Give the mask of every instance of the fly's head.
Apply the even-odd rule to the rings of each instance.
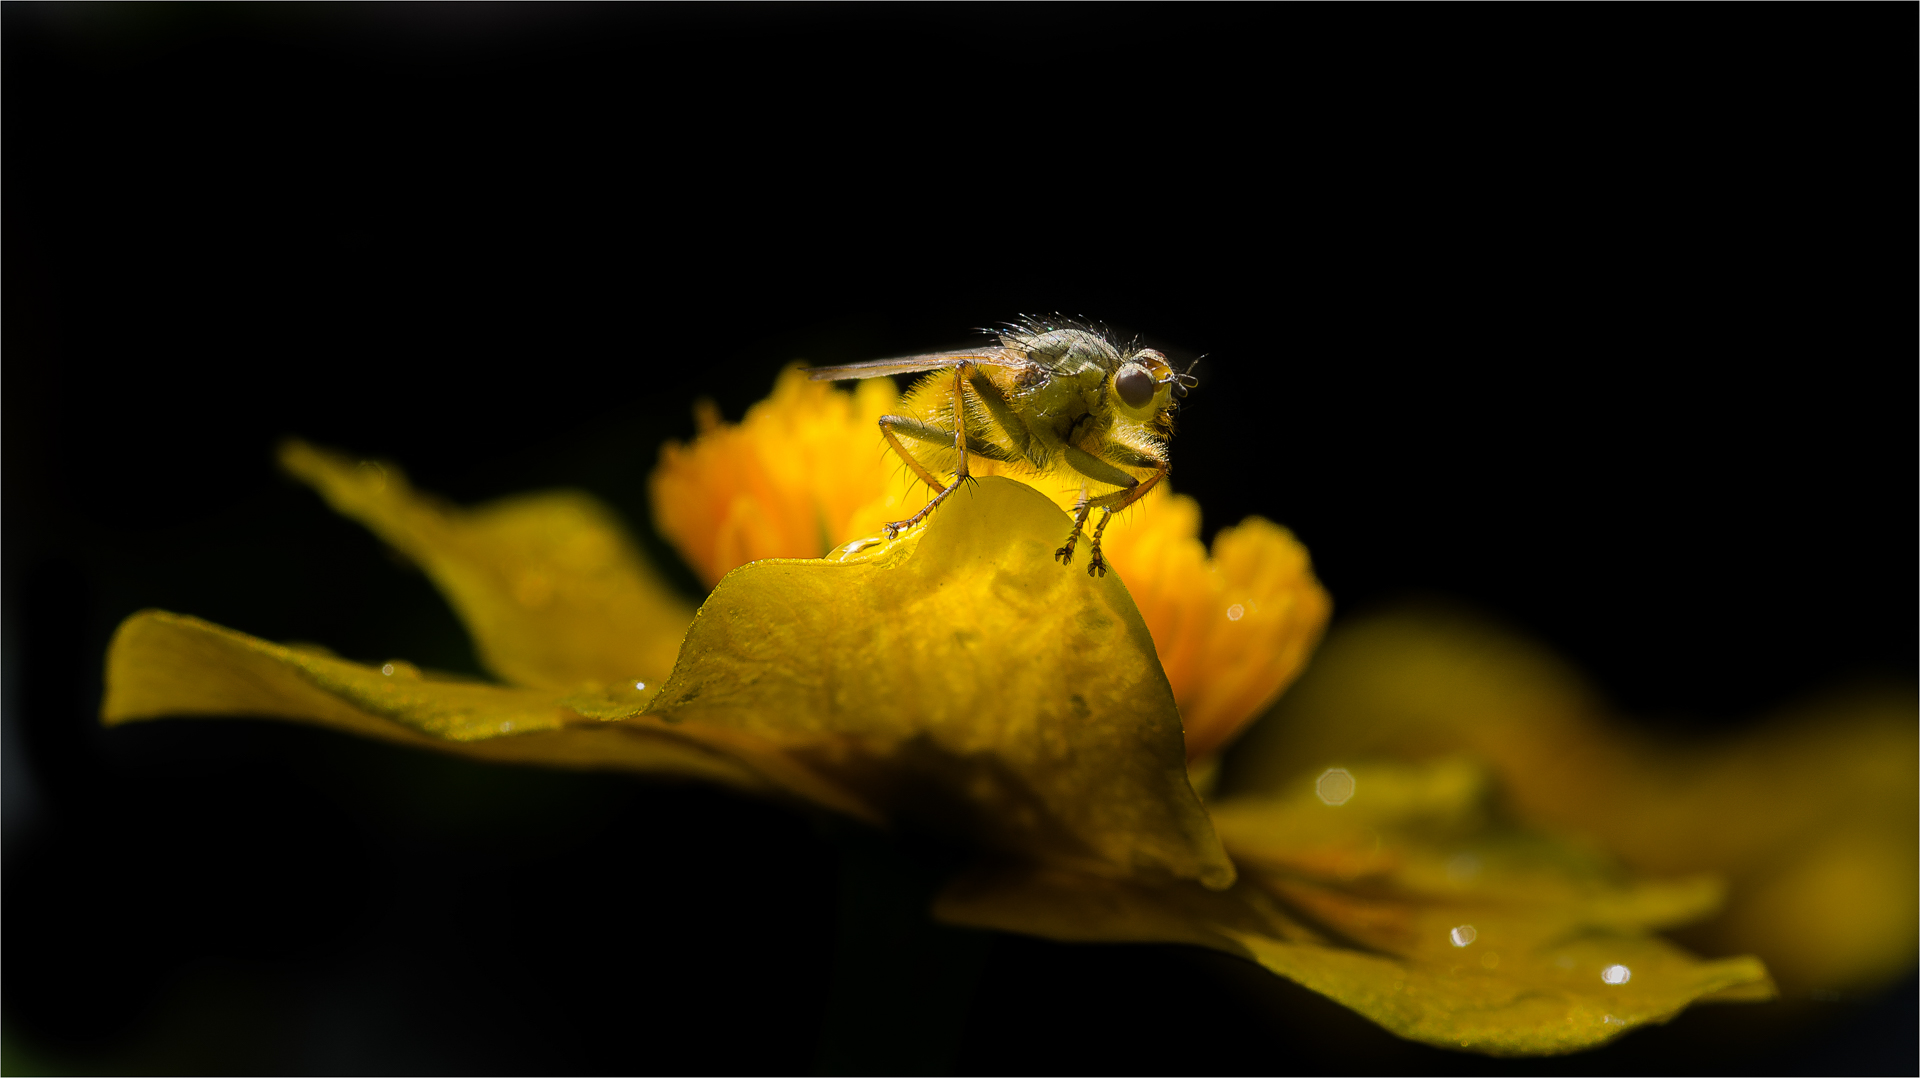
[[[1136,422],[1164,425],[1169,421],[1177,397],[1184,397],[1195,382],[1190,373],[1176,371],[1163,353],[1155,349],[1149,348],[1131,352],[1124,357],[1110,383],[1109,391],[1112,407],[1121,415]]]

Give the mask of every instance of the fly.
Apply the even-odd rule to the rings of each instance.
[[[1167,477],[1176,400],[1197,384],[1189,372],[1177,372],[1159,350],[1119,344],[1103,333],[1077,323],[1024,318],[1021,323],[992,333],[998,344],[978,348],[808,369],[813,380],[845,380],[931,371],[908,391],[902,415],[881,416],[879,426],[887,445],[935,494],[914,516],[884,526],[889,539],[923,521],[970,476],[969,460],[974,457],[1004,463],[1031,474],[1067,477],[1079,485],[1072,528],[1055,557],[1069,565],[1093,509],[1104,511],[1090,538],[1088,574],[1106,574],[1100,539],[1113,515],[1136,502]]]

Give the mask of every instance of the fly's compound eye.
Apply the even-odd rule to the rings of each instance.
[[[1120,371],[1115,380],[1115,389],[1123,403],[1128,407],[1136,410],[1146,407],[1153,399],[1157,390],[1157,382],[1145,368],[1137,365],[1129,364]]]

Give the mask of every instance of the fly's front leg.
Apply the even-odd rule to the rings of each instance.
[[[1115,514],[1135,503],[1163,480],[1171,469],[1166,461],[1155,462],[1156,471],[1144,481],[1114,494],[1105,496],[1097,501],[1105,502],[1111,499],[1113,504],[1102,505],[1103,515],[1092,535],[1089,568],[1089,574],[1105,575],[1106,567],[1100,548],[1104,530]]]
[[[1132,504],[1158,484],[1169,472],[1167,460],[1144,454],[1125,446],[1109,446],[1107,451],[1118,455],[1124,463],[1134,467],[1151,467],[1155,471],[1144,482],[1115,464],[1090,453],[1070,443],[1064,449],[1062,455],[1067,464],[1083,476],[1121,489],[1090,500],[1083,500],[1083,506],[1098,507],[1106,511],[1092,538],[1088,573],[1092,575],[1105,575],[1106,569],[1100,545],[1105,526],[1114,513]],[[1075,535],[1079,534],[1084,518],[1076,522]]]
[[[1056,549],[1055,558],[1064,565],[1071,563],[1075,547],[1090,513],[1092,506],[1084,486],[1076,507],[1073,526],[1062,547]]]

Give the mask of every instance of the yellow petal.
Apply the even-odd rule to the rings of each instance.
[[[1765,969],[1752,957],[1702,961],[1655,937],[1584,936],[1540,951],[1505,954],[1486,950],[1478,957],[1462,954],[1451,964],[1409,961],[1362,951],[1283,942],[1246,934],[1235,934],[1255,962],[1355,1010],[1400,1036],[1438,1046],[1466,1048],[1494,1055],[1546,1055],[1578,1051],[1602,1044],[1639,1025],[1665,1022],[1692,1003],[1765,981]],[[1499,956],[1493,968],[1483,964],[1488,955]]]
[[[708,404],[699,412],[701,432],[691,445],[668,442],[649,484],[656,525],[706,583],[712,585],[733,568],[760,559],[818,557],[846,539],[878,530],[880,524],[910,515],[919,505],[907,506],[909,485],[894,480],[898,465],[887,456],[876,422],[898,403],[894,385],[886,378],[861,381],[852,393],[835,390],[830,383],[810,381],[799,367],[789,367],[779,376],[772,397],[753,406],[739,425],[723,424]]]
[[[336,510],[361,522],[424,569],[471,632],[481,661],[505,681],[530,687],[559,688],[590,682],[659,681],[670,670],[693,609],[652,572],[610,512],[589,496],[578,492],[553,492],[506,499],[472,509],[459,509],[412,491],[402,473],[392,465],[357,461],[292,441],[280,450],[286,470],[315,487]]]
[[[1310,671],[1238,750],[1225,779],[1229,791],[1258,791],[1301,771],[1355,758],[1392,756],[1410,760],[1464,752],[1489,763],[1519,814],[1542,825],[1588,837],[1631,868],[1650,873],[1717,872],[1731,885],[1728,909],[1717,920],[1686,933],[1689,943],[1716,953],[1757,952],[1789,991],[1869,989],[1911,969],[1920,939],[1920,868],[1913,853],[1919,839],[1913,806],[1920,793],[1919,750],[1911,690],[1816,702],[1746,735],[1705,743],[1658,740],[1611,719],[1575,672],[1526,641],[1472,620],[1406,613],[1357,623],[1335,634]]]
[[[102,717],[107,724],[168,717],[232,716],[300,721],[359,735],[495,761],[588,769],[633,771],[714,781],[761,794],[787,795],[872,821],[878,817],[858,800],[791,763],[774,746],[735,731],[669,727],[639,714],[658,690],[630,685],[567,693],[431,678],[405,662],[392,661],[373,668],[302,649],[273,644],[189,616],[146,610],[121,624],[109,647]]]
[[[1221,895],[1183,885],[1101,880],[1054,870],[981,868],[954,882],[937,901],[935,915],[950,922],[1080,941],[1183,942],[1239,954],[1358,1011],[1398,1035],[1428,1043],[1498,1054],[1550,1054],[1592,1047],[1638,1024],[1664,1021],[1693,1001],[1771,996],[1765,968],[1752,957],[1703,962],[1646,932],[1710,914],[1721,893],[1712,880],[1632,881],[1577,847],[1516,831],[1495,819],[1483,774],[1461,760],[1428,767],[1357,763],[1331,788],[1339,803],[1328,804],[1324,774],[1298,776],[1286,793],[1216,806],[1216,824],[1241,868],[1240,882]]]
[[[1300,777],[1278,792],[1221,801],[1211,807],[1217,830],[1240,866],[1272,894],[1359,943],[1401,954],[1443,958],[1461,944],[1448,931],[1460,923],[1475,923],[1482,942],[1533,949],[1584,929],[1629,932],[1670,928],[1715,913],[1725,892],[1717,879],[1699,875],[1668,881],[1633,881],[1593,851],[1500,823],[1488,779],[1481,767],[1460,758],[1417,765],[1371,760]]]
[[[1693,1002],[1770,998],[1765,968],[1749,957],[1704,962],[1657,938],[1597,931],[1574,935],[1541,947],[1496,951],[1470,944],[1435,957],[1354,948],[1302,925],[1262,895],[1255,879],[1243,879],[1227,892],[1215,894],[1179,883],[1156,885],[1037,869],[999,869],[969,873],[944,890],[933,909],[937,918],[951,924],[1034,935],[1069,942],[1157,942],[1195,944],[1239,955],[1353,1009],[1397,1035],[1430,1044],[1498,1055],[1548,1055],[1593,1048],[1638,1025],[1666,1021]],[[1450,910],[1453,918],[1481,917],[1479,910]]]
[[[1313,574],[1306,550],[1287,530],[1256,516],[1218,532],[1210,559],[1200,539],[1200,509],[1192,498],[1168,494],[1149,497],[1107,532],[1106,548],[1112,563],[1121,570],[1152,633],[1185,725],[1188,757],[1198,760],[1218,750],[1272,703],[1303,668],[1329,617],[1332,602]]]
[[[1178,714],[1148,633],[1117,574],[1098,579],[1057,564],[1052,555],[1071,524],[1061,509],[1027,486],[992,476],[959,491],[920,529],[843,561],[761,561],[729,573],[700,610],[677,667],[651,711],[679,724],[733,728],[782,743],[794,757],[884,810],[1012,853],[1098,873],[1196,878],[1215,888],[1231,882],[1233,872],[1187,779]]]

